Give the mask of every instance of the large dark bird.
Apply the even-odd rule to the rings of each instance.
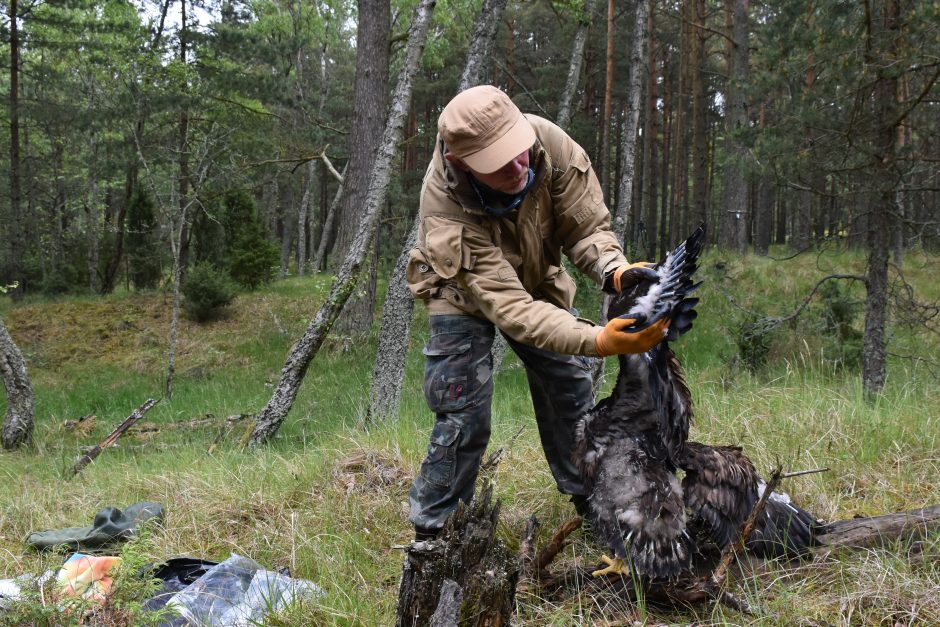
[[[762,483],[750,462],[737,447],[712,447],[687,440],[693,413],[691,396],[680,365],[668,343],[691,329],[698,299],[690,296],[698,286],[692,279],[704,240],[704,227],[700,227],[649,272],[639,271],[640,282],[611,301],[608,315],[635,319],[638,328],[668,317],[670,325],[666,340],[646,353],[619,356],[620,371],[612,394],[586,413],[579,424],[574,455],[589,489],[588,510],[590,522],[598,537],[609,545],[615,558],[603,557],[608,566],[594,574],[627,573],[627,561],[641,574],[657,578],[673,578],[690,568],[694,556],[703,554],[706,542],[721,548],[732,542],[758,499]],[[799,553],[811,544],[817,520],[775,493],[747,546],[761,554],[777,556]],[[680,468],[686,473],[680,484],[677,473]]]

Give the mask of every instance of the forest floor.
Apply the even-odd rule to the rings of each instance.
[[[267,402],[291,343],[302,333],[329,288],[329,276],[280,280],[237,299],[221,318],[205,324],[182,322],[173,399],[163,398],[170,300],[163,292],[34,300],[15,305],[0,299],[0,314],[27,359],[36,399],[37,425],[32,447],[0,456],[0,579],[40,573],[61,563],[63,555],[34,553],[23,542],[30,531],[89,525],[98,509],[149,500],[165,505],[166,522],[133,549],[153,561],[184,555],[221,561],[234,552],[320,585],[325,596],[296,606],[269,625],[392,625],[403,556],[399,547],[413,538],[407,519],[408,491],[425,451],[432,419],[421,395],[422,347],[427,332],[423,310],[416,317],[399,420],[381,424],[364,423],[377,330],[364,340],[336,332],[312,365],[293,410],[271,445],[248,451],[239,445],[254,413]],[[848,252],[828,253],[789,260],[725,257],[710,251],[702,264],[699,315],[695,329],[673,346],[687,372],[697,409],[692,438],[711,444],[740,444],[764,474],[780,461],[787,471],[828,468],[827,472],[789,479],[783,487],[798,503],[826,521],[904,511],[940,503],[940,409],[940,337],[913,317],[924,312],[898,298],[891,305],[889,379],[883,396],[867,398],[861,387],[858,363],[865,293],[859,283],[818,295],[799,317],[755,338],[753,321],[793,312],[823,275],[864,271],[864,258]],[[517,625],[743,624],[768,625],[934,625],[940,616],[940,539],[935,534],[923,542],[821,556],[800,564],[771,563],[764,572],[733,581],[736,591],[761,612],[749,617],[722,606],[663,608],[599,598],[574,590],[555,596],[529,587],[517,597]],[[491,449],[503,448],[502,461],[488,474],[502,503],[499,537],[517,550],[529,516],[538,517],[540,543],[575,512],[555,489],[541,453],[523,370],[510,355],[496,378]],[[125,436],[72,479],[69,470],[84,447],[95,444],[148,397],[162,400]],[[905,259],[904,274],[922,303],[940,302],[940,258],[913,254]],[[560,569],[597,564],[600,548],[578,531],[553,566]],[[583,287],[579,307],[588,318],[597,310],[596,293]],[[63,614],[43,613],[36,609],[33,624],[62,624]]]

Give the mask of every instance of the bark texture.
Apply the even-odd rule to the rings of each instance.
[[[389,115],[380,147],[376,155],[367,195],[361,213],[361,224],[355,239],[333,284],[329,295],[302,336],[293,346],[282,369],[280,380],[271,398],[256,418],[256,424],[248,440],[249,446],[256,446],[265,442],[275,434],[291,408],[308,367],[353,291],[361,274],[363,262],[375,232],[378,217],[386,199],[393,157],[397,150],[412,94],[414,79],[420,66],[420,57],[426,42],[435,0],[422,0],[415,8],[403,65],[389,111]]]
[[[357,50],[353,123],[349,138],[349,184],[345,186],[335,250],[344,258],[354,245],[359,228],[362,208],[367,199],[369,179],[372,174],[386,121],[389,87],[389,34],[391,27],[390,3],[386,0],[358,0]],[[368,275],[358,285],[341,313],[337,328],[352,334],[363,333],[371,327],[376,297],[376,266],[372,259],[365,266]]]
[[[398,416],[407,353],[410,337],[414,305],[405,274],[410,251],[416,245],[419,220],[416,216],[391,276],[384,306],[379,335],[379,344],[373,374],[368,415],[370,420],[394,419]],[[458,92],[481,83],[484,77],[485,63],[491,55],[497,28],[508,0],[486,0],[477,18],[473,38],[470,44],[467,61],[458,86]]]
[[[8,332],[4,322],[0,318],[0,371],[7,397],[7,409],[3,424],[2,443],[4,449],[10,450],[30,442],[34,425],[34,408],[33,395],[24,358]]]
[[[580,80],[582,66],[584,58],[585,44],[591,24],[593,11],[596,0],[585,0],[582,14],[573,43],[568,73],[564,90],[560,99],[558,111],[556,118],[556,124],[563,129],[567,129],[571,118],[571,105]]]
[[[633,238],[628,238],[626,226],[629,218],[633,218],[630,222],[634,224],[639,213],[631,210],[635,178],[637,133],[647,55],[649,40],[648,20],[649,16],[650,0],[637,0],[636,8],[633,43],[628,82],[629,99],[622,134],[622,146],[623,164],[619,184],[618,200],[612,223],[612,229],[626,249]]]
[[[732,40],[729,45],[728,55],[731,68],[729,90],[729,108],[727,120],[727,133],[725,143],[730,162],[726,170],[722,212],[723,218],[721,242],[725,248],[736,250],[740,254],[744,254],[747,248],[750,204],[748,176],[748,150],[742,139],[742,133],[746,130],[748,121],[745,89],[749,79],[749,66],[748,43],[749,35],[748,0],[728,0],[732,5],[730,13],[732,22],[731,28]]]
[[[492,504],[492,484],[487,484],[468,506],[462,502],[448,519],[438,540],[413,543],[408,549],[400,587],[396,623],[399,627],[431,625],[494,626],[510,624],[515,604],[515,594],[519,571],[518,559],[495,536],[500,507],[499,502]]]

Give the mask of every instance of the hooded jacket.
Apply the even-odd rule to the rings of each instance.
[[[626,261],[616,236],[610,231],[610,217],[597,179],[585,151],[558,126],[538,116],[526,115],[538,137],[530,152],[530,166],[534,171],[534,183],[517,209],[500,218],[486,213],[466,174],[444,159],[445,146],[438,135],[435,152],[424,178],[420,200],[418,241],[410,256],[406,274],[413,296],[426,302],[429,314],[467,314],[486,318],[514,340],[559,353],[596,356],[595,338],[603,328],[570,313],[576,289],[574,281],[564,268],[561,257],[563,253],[580,270],[601,285],[605,277]]]

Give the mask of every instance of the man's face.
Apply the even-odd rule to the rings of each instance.
[[[486,174],[480,173],[473,170],[458,158],[452,155],[447,155],[448,160],[462,170],[471,172],[477,180],[493,190],[509,194],[514,194],[523,190],[528,182],[529,156],[529,151],[525,150],[499,169],[494,172]]]

